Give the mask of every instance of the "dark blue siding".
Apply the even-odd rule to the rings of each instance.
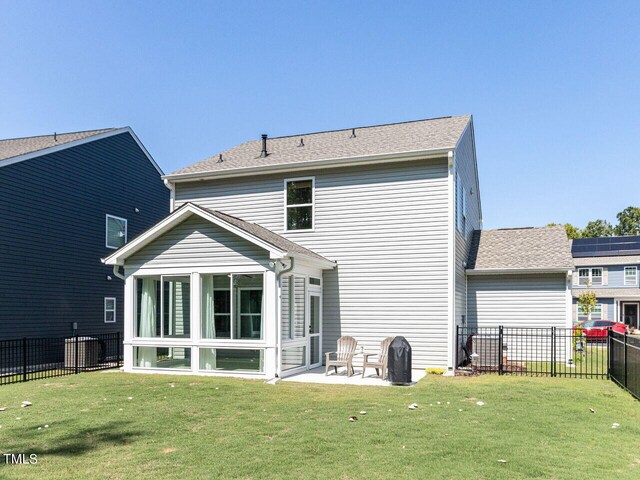
[[[112,275],[112,268],[101,264],[100,259],[115,251],[105,247],[105,214],[110,214],[128,219],[128,237],[129,241],[169,213],[169,192],[163,183],[158,172],[140,149],[129,133],[120,134],[0,168],[0,338],[30,336],[70,335],[72,322],[78,322],[78,334],[123,330],[123,281]],[[103,318],[103,297],[117,297],[117,324],[105,324]],[[106,275],[114,278],[109,282]]]

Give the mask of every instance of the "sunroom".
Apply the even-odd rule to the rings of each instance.
[[[322,328],[322,271],[335,268],[335,263],[258,225],[189,203],[182,206],[156,225],[105,259],[104,263],[114,266],[114,273],[125,280],[124,370],[130,372],[241,376],[265,378],[282,377],[319,366],[321,362]]]

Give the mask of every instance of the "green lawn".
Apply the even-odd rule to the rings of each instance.
[[[526,478],[565,479],[640,479],[640,403],[607,380],[550,379],[488,375],[473,378],[429,376],[414,387],[358,387],[282,383],[271,386],[258,381],[212,378],[98,372],[0,387],[0,425],[0,450],[4,453],[36,453],[38,464],[6,466],[0,455],[0,478],[64,479],[68,478],[155,479],[167,478],[316,479],[509,479]],[[19,408],[23,400],[34,402],[32,407]],[[415,411],[406,408],[415,401],[420,406]],[[349,422],[350,415],[358,415],[358,422]]]

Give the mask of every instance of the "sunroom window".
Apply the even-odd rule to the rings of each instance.
[[[191,321],[190,316],[190,278],[186,276],[164,276],[160,277],[145,277],[137,279],[137,327],[136,332],[138,337],[185,338],[189,338]]]
[[[314,178],[304,178],[302,179],[295,179],[285,180],[285,218],[287,231],[302,230],[312,230],[314,227],[313,209],[314,195]]]
[[[222,339],[259,340],[263,338],[263,274],[227,274],[223,275],[202,275],[202,306],[201,311],[202,337],[206,339]]]

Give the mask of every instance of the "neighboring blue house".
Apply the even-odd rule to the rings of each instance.
[[[123,331],[123,281],[115,275],[111,267],[104,266],[100,260],[165,216],[169,210],[169,192],[161,178],[162,172],[131,129],[127,127],[14,139],[0,140],[0,293],[0,339],[19,337],[59,336],[70,335],[75,331],[80,334]]]
[[[586,320],[587,316],[580,309],[577,305],[577,297],[586,290],[594,291],[598,299],[598,306],[592,314],[594,320],[602,319],[618,321],[640,329],[639,319],[640,301],[639,274],[640,266],[640,236],[627,236],[625,237],[610,237],[575,239],[572,244],[572,254],[576,268],[573,278],[572,294],[573,298],[573,322]]]

